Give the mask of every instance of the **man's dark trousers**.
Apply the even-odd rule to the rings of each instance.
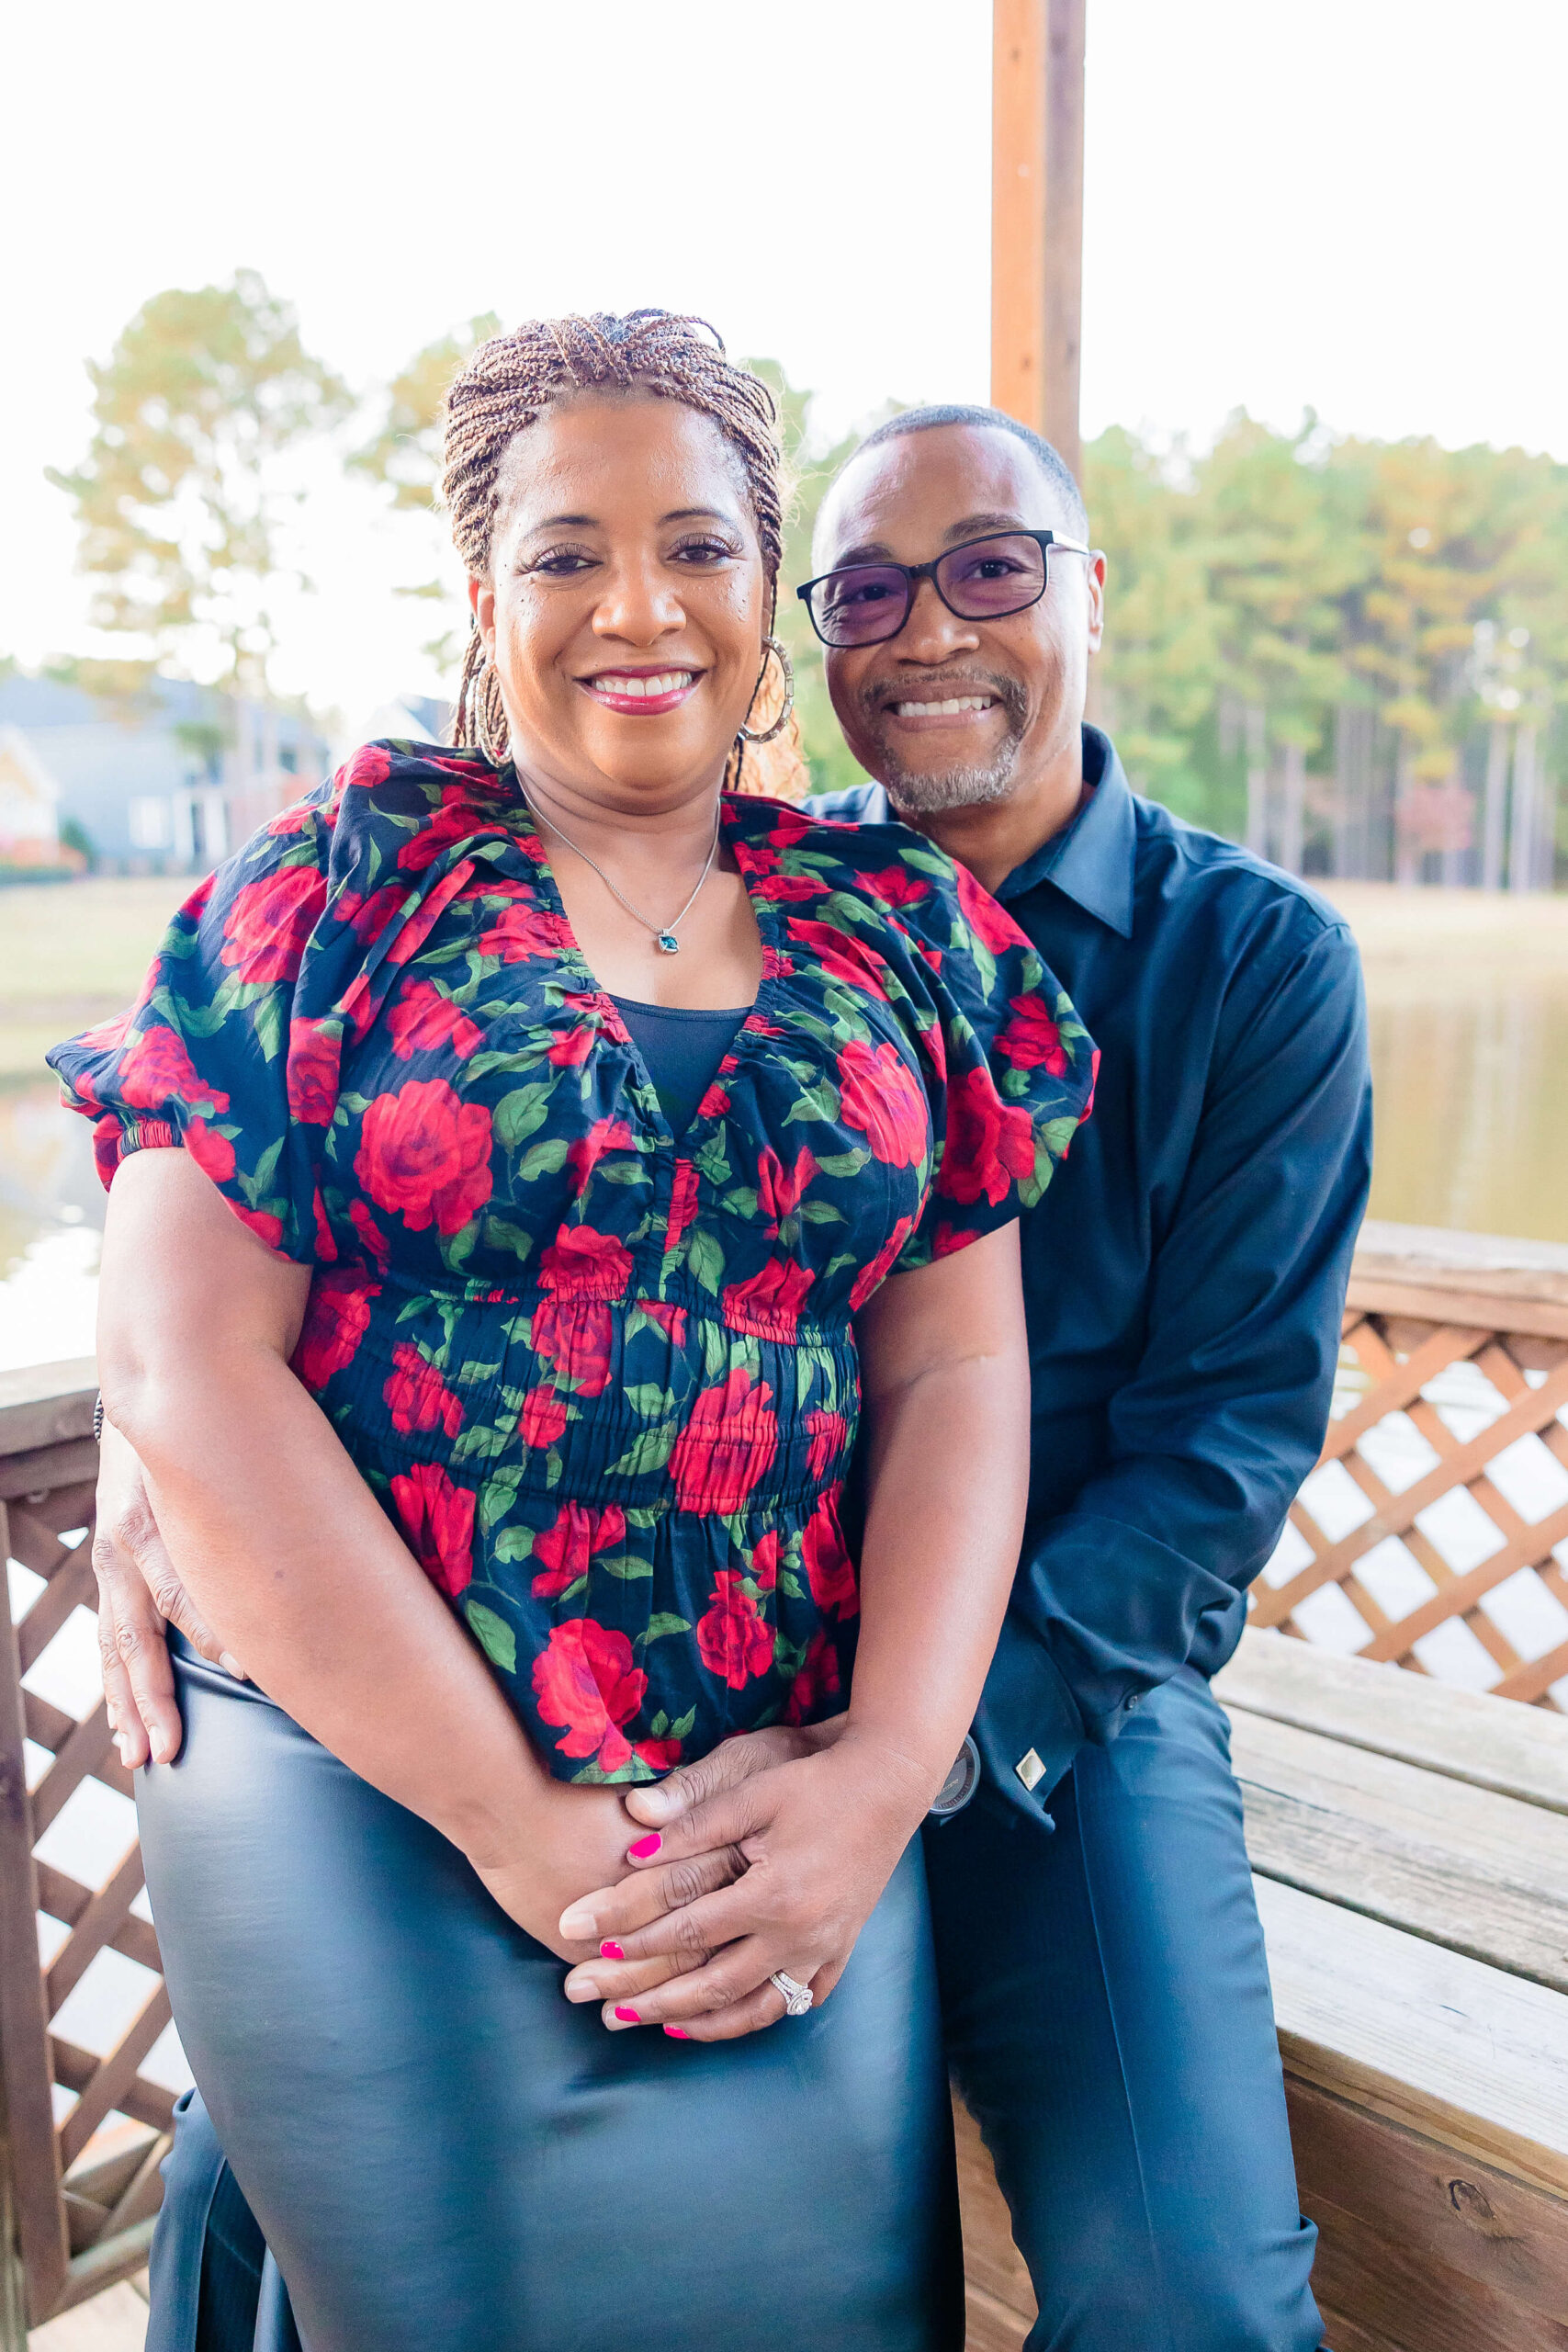
[[[926,1831],[944,2020],[953,2071],[991,2150],[1042,2307],[1028,2352],[1315,2352],[1322,2335],[1309,2284],[1316,2231],[1299,2216],[1268,1978],[1224,1715],[1202,1676],[1186,1668],[1146,1697],[1111,1746],[1083,1748],[1050,1801],[1055,1826],[982,1794],[960,1815]]]

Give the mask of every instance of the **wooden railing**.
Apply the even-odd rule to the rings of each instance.
[[[1322,1463],[1292,1511],[1292,1531],[1255,1589],[1253,1622],[1551,1707],[1568,1691],[1568,1249],[1370,1225],[1357,1254],[1335,1419]],[[131,1793],[99,1701],[80,1720],[24,1684],[80,1610],[92,1608],[92,1364],[83,1362],[0,1377],[0,1524],[23,1596],[0,1653],[0,2352],[22,2352],[23,2332],[139,2268],[147,2258],[172,2095],[141,2070],[170,2016],[154,1930],[136,1903],[143,1883],[134,1834],[93,1884],[34,1850],[89,1782],[120,1799]],[[144,1972],[130,2018],[107,2050],[91,2051],[56,2029],[62,2005],[106,1951]]]

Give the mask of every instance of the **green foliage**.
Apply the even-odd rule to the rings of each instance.
[[[1096,678],[1099,713],[1114,734],[1134,786],[1195,821],[1236,833],[1247,824],[1247,776],[1296,777],[1296,833],[1309,862],[1327,860],[1338,724],[1346,710],[1369,712],[1398,871],[1427,850],[1474,839],[1466,750],[1495,721],[1537,729],[1544,752],[1562,744],[1568,694],[1568,467],[1519,451],[1332,438],[1309,413],[1298,434],[1280,435],[1238,412],[1205,456],[1159,455],[1122,427],[1111,428],[1085,450],[1085,486],[1095,538],[1108,551],[1107,635]]]
[[[230,684],[261,687],[274,634],[265,601],[270,582],[301,576],[281,561],[277,543],[279,509],[286,493],[274,481],[275,461],[336,422],[349,404],[346,389],[301,343],[294,311],[271,294],[258,274],[242,269],[230,285],[155,294],[125,327],[107,365],[89,363],[96,429],[85,458],[74,472],[48,474],[76,505],[82,568],[97,582],[92,615],[96,626],[149,639],[160,655],[208,639],[221,650]]]

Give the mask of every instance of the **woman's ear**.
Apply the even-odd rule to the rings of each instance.
[[[468,599],[476,625],[488,652],[493,653],[495,593],[492,583],[471,576],[468,582]]]

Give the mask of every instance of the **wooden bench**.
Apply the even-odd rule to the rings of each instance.
[[[1568,1719],[1255,1631],[1215,1685],[1228,1711],[1272,1979],[1303,2210],[1321,2231],[1314,2284],[1333,2352],[1562,2352],[1568,2347]],[[979,2135],[959,2116],[973,2352],[1017,2352],[1034,2310]]]

